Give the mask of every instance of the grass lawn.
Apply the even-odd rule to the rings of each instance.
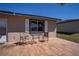
[[[79,43],[79,34],[70,34],[72,35],[65,34],[57,33],[57,37],[64,39],[71,41],[78,43]]]

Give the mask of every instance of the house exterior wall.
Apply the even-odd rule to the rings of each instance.
[[[25,28],[29,28],[28,26],[29,26],[29,24],[25,24],[25,22],[28,23],[28,21],[27,20],[29,20],[30,18],[28,18],[24,16],[7,15],[7,14],[2,14],[2,15],[0,14],[0,17],[7,19],[7,38],[8,38],[8,42],[15,42],[20,40],[20,37],[21,35],[29,35],[30,39],[32,39],[32,37],[31,34],[29,33],[29,30]],[[52,20],[50,21],[50,20],[45,20],[46,21],[48,22],[48,29],[46,31],[48,31],[48,37],[49,37],[49,39],[55,38],[56,37],[56,22],[55,21],[53,21]],[[25,33],[25,32],[28,32],[28,34]],[[32,19],[32,18],[31,19]],[[42,20],[42,19],[41,19]],[[44,19],[43,20],[44,20]],[[26,21],[25,20],[26,20]]]
[[[25,18],[18,16],[10,16],[8,19],[8,25],[7,23],[8,31],[8,42],[12,42],[19,41],[20,37],[20,33],[23,32],[25,32]]]
[[[49,38],[50,39],[56,38],[56,22],[52,21],[48,21],[48,30],[49,36],[48,34]]]
[[[57,25],[57,32],[61,32],[74,33],[79,33],[79,21],[75,21],[71,22],[61,23]]]
[[[8,41],[11,42],[15,42],[19,41],[21,36],[29,35],[29,39],[31,39],[31,37],[29,33],[29,19],[23,18],[24,17],[19,18],[21,17],[18,17],[14,18],[16,20],[12,20],[14,19],[12,18],[9,20],[8,21],[8,30],[9,28],[8,33]],[[18,20],[17,21],[17,19],[18,19]],[[15,25],[14,26],[14,24],[15,24]]]
[[[20,33],[23,32],[25,32],[25,17],[21,16],[10,15],[4,14],[0,14],[0,18],[4,18],[7,22],[7,33],[6,37],[7,35],[7,40],[8,42],[12,42],[19,41],[20,37]]]
[[[24,32],[25,30],[25,26],[24,22],[25,24],[25,19],[21,17],[15,16],[8,18],[8,25],[7,23],[8,28],[8,32]]]
[[[25,30],[25,17],[21,16],[10,15],[4,14],[0,14],[0,18],[4,19],[8,22],[7,23],[8,32],[24,32]]]

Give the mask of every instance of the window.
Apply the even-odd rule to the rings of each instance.
[[[38,31],[44,31],[44,22],[38,22]]]
[[[29,27],[30,31],[32,31],[43,32],[44,30],[44,21],[39,20],[41,21],[35,20],[30,20],[29,25],[31,26]]]
[[[30,21],[30,31],[37,31],[37,22],[35,21]]]
[[[6,35],[6,20],[2,19],[0,19],[0,35]]]

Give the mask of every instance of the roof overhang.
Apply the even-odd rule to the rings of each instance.
[[[51,20],[56,21],[60,21],[61,19],[54,18],[43,16],[35,15],[25,14],[21,13],[17,13],[9,11],[6,11],[0,10],[0,13],[4,14],[13,15],[23,16],[28,17],[40,19],[40,18],[43,19]]]
[[[58,22],[57,23],[57,24],[61,24],[65,23],[74,22],[79,21],[79,19],[68,19],[70,20],[66,20]]]

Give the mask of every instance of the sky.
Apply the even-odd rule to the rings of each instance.
[[[36,15],[45,16],[49,17],[56,18],[64,20],[73,19],[79,19],[79,3],[75,3],[69,4],[67,3],[62,6],[56,3],[0,3],[0,10],[10,11],[20,13],[29,14]]]

